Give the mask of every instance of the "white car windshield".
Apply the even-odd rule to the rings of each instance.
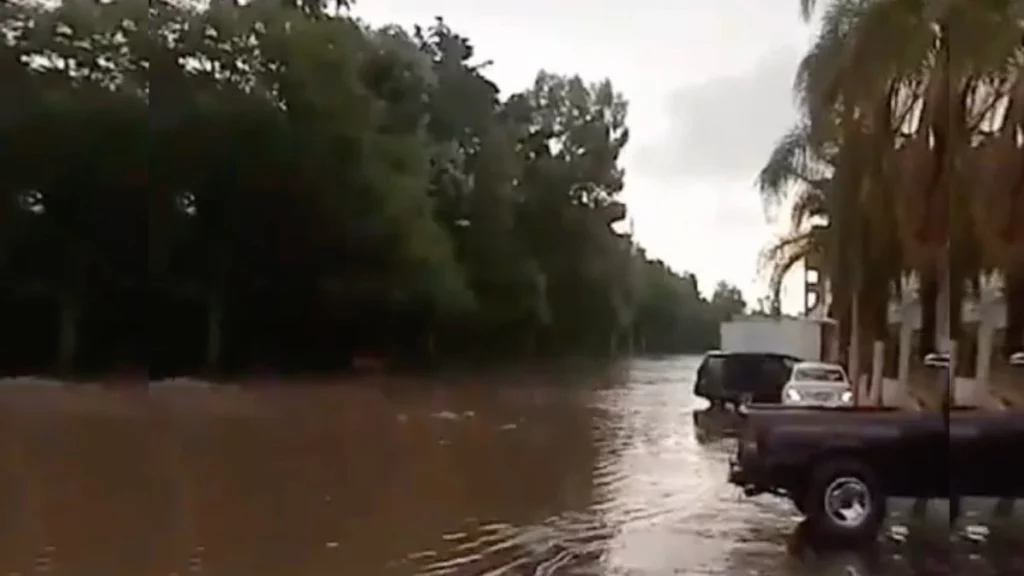
[[[846,380],[843,372],[837,368],[823,367],[797,367],[794,373],[793,380],[800,381],[833,382],[842,382]]]

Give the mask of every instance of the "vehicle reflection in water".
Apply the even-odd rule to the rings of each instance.
[[[695,439],[700,445],[714,444],[730,438],[735,438],[742,423],[742,417],[732,409],[709,407],[702,409],[695,409],[692,413],[693,430]]]
[[[20,395],[0,390],[0,491],[17,505],[0,509],[0,573],[30,574],[44,560],[52,574],[199,574],[263,576],[409,575],[538,576],[673,574],[795,576],[911,574],[938,561],[933,551],[907,544],[884,543],[867,553],[832,553],[802,544],[798,518],[789,503],[771,498],[745,499],[724,481],[732,445],[725,420],[693,413],[700,408],[690,392],[697,358],[634,361],[623,369],[595,374],[525,374],[361,381],[335,386],[315,386],[293,380],[274,387],[213,390],[182,385],[133,397],[100,390]]]

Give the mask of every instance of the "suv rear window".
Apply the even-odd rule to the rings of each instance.
[[[722,355],[712,355],[706,357],[699,370],[701,378],[708,379],[717,382],[722,382],[723,370],[725,359]]]
[[[785,382],[793,371],[793,369],[797,362],[784,357],[776,356],[768,356],[760,359],[760,368],[763,377],[773,382]]]
[[[781,398],[781,390],[792,373],[794,366],[801,360],[783,355],[766,353],[725,353],[718,352],[706,354],[698,370],[694,391],[695,395],[713,399],[737,400],[745,396],[750,396],[756,402],[779,402]]]

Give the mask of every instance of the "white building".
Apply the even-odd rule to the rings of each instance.
[[[980,298],[972,295],[962,303],[961,319],[965,325],[976,326],[980,320],[984,301],[991,326],[998,330],[1006,329],[1008,314],[1004,291],[1004,281],[1000,274],[993,274],[982,278]],[[902,300],[894,295],[889,305],[888,322],[891,328],[897,328],[905,319],[915,331],[921,328],[922,317],[919,293],[919,283],[916,274],[910,274],[905,278],[902,288]],[[816,269],[808,267],[805,273],[805,304],[804,315],[809,317],[823,319],[827,317],[828,308],[831,303],[831,296],[827,278],[821,278]],[[940,309],[940,323],[944,315]]]

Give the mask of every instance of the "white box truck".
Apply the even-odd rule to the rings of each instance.
[[[724,352],[773,353],[792,356],[809,361],[819,361],[823,359],[824,329],[833,321],[804,317],[747,315],[737,317],[720,325],[720,349]]]

